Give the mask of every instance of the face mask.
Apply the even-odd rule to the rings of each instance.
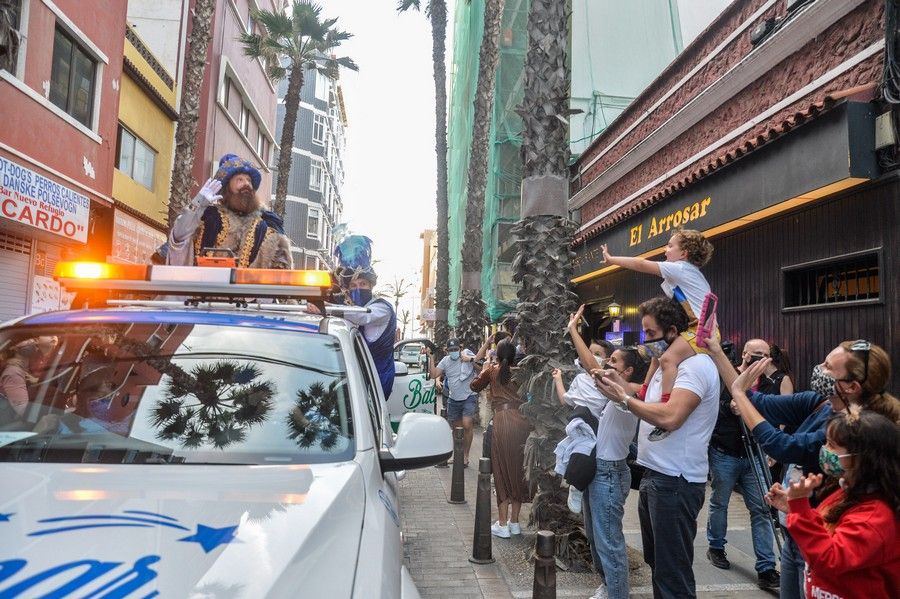
[[[20,347],[15,350],[16,353],[24,357],[30,358],[34,356],[39,353],[38,345],[32,343],[31,344],[27,344]]]
[[[810,383],[810,389],[817,393],[824,398],[827,398],[836,395],[835,390],[836,381],[834,377],[824,372],[821,365],[816,365],[813,370]]]
[[[753,364],[763,359],[764,359],[765,356],[761,355],[751,355],[747,363],[749,365],[748,366]]]
[[[854,454],[837,454],[828,449],[824,446],[821,446],[819,454],[819,464],[822,472],[830,476],[839,477],[845,473],[845,469],[840,462],[840,458],[852,456]]]
[[[454,360],[459,360],[460,356],[460,352],[458,351],[450,351],[448,354],[451,359]]]
[[[366,306],[373,298],[372,290],[368,289],[357,288],[350,290],[350,297],[354,306]]]
[[[670,344],[665,338],[658,338],[660,339],[648,340],[642,345],[646,348],[647,352],[651,358],[659,358],[668,348]]]

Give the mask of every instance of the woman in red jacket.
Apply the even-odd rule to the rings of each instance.
[[[814,510],[808,499],[823,480],[822,474],[803,477],[787,489],[775,483],[767,497],[769,503],[788,513],[787,527],[806,561],[806,596],[815,599],[892,599],[900,596],[900,527],[897,522],[900,503],[900,426],[878,413],[853,408],[851,412],[839,412],[828,424],[825,443],[820,452],[820,466],[825,474],[839,479],[840,487]]]

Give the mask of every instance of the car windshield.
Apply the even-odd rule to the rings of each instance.
[[[321,333],[200,324],[134,323],[120,324],[62,324],[49,329],[30,326],[10,327],[0,332],[0,460],[49,462],[270,464],[342,461],[353,456],[353,431],[344,357],[337,338]]]

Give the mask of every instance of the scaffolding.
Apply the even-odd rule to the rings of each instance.
[[[571,56],[572,70],[571,106],[582,111],[571,118],[570,147],[573,154],[581,153],[682,49],[681,28],[676,0],[620,0],[598,3],[587,0],[573,0]],[[517,286],[512,282],[512,263],[517,251],[510,230],[520,214],[522,120],[515,110],[521,105],[524,83],[523,69],[527,50],[527,22],[530,0],[505,0],[499,42],[500,57],[497,72],[489,143],[483,231],[481,287],[490,322],[496,322],[515,307]],[[465,208],[480,47],[483,33],[484,0],[457,1],[454,19],[453,60],[450,72],[448,143],[448,215],[451,298],[449,324],[456,327],[456,303],[459,294],[462,268],[461,248],[465,238]]]
[[[515,306],[517,288],[512,282],[511,262],[516,254],[509,228],[519,219],[520,186],[522,177],[520,150],[522,121],[515,111],[522,99],[523,81],[522,73],[527,47],[526,28],[529,0],[506,0],[499,39],[500,56],[496,78],[489,145],[482,246],[482,295],[487,305],[489,320],[494,323]],[[450,279],[451,297],[450,325],[456,325],[456,302],[460,286],[462,245],[465,237],[465,215],[467,174],[472,137],[475,89],[477,84],[479,53],[483,29],[484,0],[457,3],[455,20],[448,135],[448,171]]]

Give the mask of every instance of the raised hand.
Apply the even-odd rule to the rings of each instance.
[[[609,253],[607,244],[603,244],[601,245],[602,255],[604,263],[609,263],[611,258],[612,258],[611,254]]]
[[[558,368],[554,368],[551,373],[553,379],[558,380],[562,380],[562,373],[561,369]]]
[[[808,497],[812,495],[813,491],[821,485],[823,478],[823,474],[811,474],[807,476],[802,476],[797,482],[791,481],[787,494],[787,499],[790,500]]]
[[[223,196],[218,194],[222,187],[222,183],[218,179],[212,178],[207,180],[198,192],[193,201],[199,206],[204,208],[217,203]]]
[[[583,303],[574,314],[570,314],[570,319],[566,328],[571,331],[573,330],[577,330],[578,321],[583,318],[584,308],[585,310],[585,306]]]
[[[742,372],[734,381],[731,386],[732,395],[739,394],[744,394],[748,391],[764,372],[766,368],[771,362],[771,358],[766,358],[753,364]]]

